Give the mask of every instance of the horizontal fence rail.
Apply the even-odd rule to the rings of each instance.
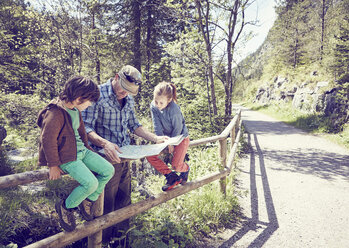
[[[181,185],[169,191],[161,193],[155,196],[151,196],[146,199],[110,213],[103,215],[103,193],[98,200],[98,203],[96,216],[100,216],[91,221],[78,225],[74,231],[70,232],[61,232],[32,244],[25,247],[28,248],[54,248],[63,247],[85,237],[89,236],[88,245],[89,248],[101,247],[102,237],[102,230],[165,202],[193,190],[220,179],[222,192],[225,193],[225,178],[228,176],[232,169],[241,134],[241,110],[239,110],[235,116],[221,134],[207,138],[190,141],[190,147],[209,143],[219,141],[219,151],[221,159],[221,166],[220,171],[186,183],[185,185]],[[49,179],[47,168],[41,170],[33,171],[0,177],[0,189],[26,184],[37,181]],[[231,140],[231,149],[227,158],[227,139],[230,134]]]

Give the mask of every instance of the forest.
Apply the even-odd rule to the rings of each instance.
[[[152,99],[154,86],[163,81],[170,81],[176,84],[178,91],[178,101],[184,115],[192,140],[219,134],[234,116],[233,103],[253,104],[259,86],[281,75],[288,78],[292,87],[296,82],[313,81],[308,74],[316,72],[318,81],[325,80],[329,82],[328,89],[337,88],[336,101],[348,107],[349,89],[349,0],[276,0],[277,19],[261,47],[239,63],[235,58],[242,46],[255,35],[247,27],[259,25],[258,18],[247,15],[247,10],[257,1],[253,0],[74,0],[1,0],[0,5],[0,127],[6,127],[7,136],[0,147],[0,176],[36,169],[39,129],[36,124],[36,117],[39,110],[59,94],[64,83],[73,75],[87,75],[99,84],[114,76],[123,65],[130,64],[140,70],[144,78],[139,93],[135,98],[137,116],[142,124],[151,131],[149,105]],[[235,178],[232,174],[226,198],[216,191],[217,185],[213,184],[193,193],[181,197],[133,219],[133,226],[128,234],[132,239],[132,247],[199,247],[200,240],[216,230],[238,221],[237,191],[233,184]],[[45,188],[38,196],[26,193],[21,188],[0,191],[0,245],[17,244],[21,247],[58,232],[59,226],[52,211],[54,199],[62,193],[56,188],[68,188],[73,183],[66,178],[58,182],[46,182]],[[192,176],[204,175],[218,166],[217,147],[213,145],[190,150],[189,155],[194,170]],[[142,176],[156,183],[140,185],[138,177],[131,183],[140,190],[134,191],[133,200],[143,199],[150,192],[156,192],[161,179],[151,171],[144,171]],[[328,117],[324,123],[326,132],[345,132],[348,128],[348,108],[344,107],[337,111],[341,117],[340,121],[328,121],[339,117]],[[25,148],[32,158],[17,164],[12,163],[6,155],[9,150]],[[137,162],[137,172],[144,167],[143,162]],[[315,113],[318,119],[323,120],[323,115]],[[210,163],[210,167],[199,166]],[[81,241],[75,247],[82,247]],[[345,142],[349,142],[349,134]]]

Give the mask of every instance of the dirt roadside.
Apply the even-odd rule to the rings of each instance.
[[[247,140],[251,147],[250,151],[244,158],[239,161],[238,168],[240,172],[238,179],[238,186],[249,193],[240,199],[243,210],[243,219],[237,228],[219,233],[212,242],[208,243],[206,247],[217,247],[221,248],[234,247],[240,248],[245,247],[288,247],[293,248],[297,247],[336,248],[349,247],[349,151],[325,139],[307,133],[278,121],[258,112],[243,109],[242,114],[243,122],[247,132]]]

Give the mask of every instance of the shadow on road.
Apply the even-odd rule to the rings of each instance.
[[[306,142],[320,142],[310,139],[303,139],[298,142],[305,144],[300,144],[297,148],[284,150],[280,149],[267,150],[263,151],[264,155],[270,159],[276,161],[279,165],[283,163],[284,167],[274,168],[277,170],[281,170],[299,173],[315,175],[323,179],[330,180],[338,179],[340,177],[344,180],[349,180],[349,156],[344,154],[334,152],[330,152],[324,147],[319,145],[318,148],[308,148]],[[243,122],[246,128],[247,132],[259,135],[267,134],[268,135],[277,135],[279,140],[285,140],[285,135],[312,135],[281,122],[244,120]],[[306,137],[304,136],[296,136],[293,138],[302,137]]]
[[[224,248],[231,247],[239,240],[245,236],[249,231],[256,231],[262,225],[264,229],[248,246],[250,248],[255,248],[262,247],[271,236],[279,227],[278,221],[269,185],[268,178],[264,162],[264,158],[263,153],[260,148],[256,134],[253,135],[256,151],[253,149],[251,149],[250,160],[250,184],[251,218],[245,218],[244,224],[242,226],[235,234],[221,245],[220,248]],[[264,195],[264,199],[266,204],[266,208],[268,217],[268,223],[259,220],[258,204],[259,200],[258,195],[256,180],[256,156],[259,161],[262,182]],[[248,134],[248,143],[251,148],[251,134]]]
[[[249,128],[247,128],[250,133],[261,134],[269,134],[280,135],[301,134],[307,134],[306,132],[302,130],[289,125],[279,121],[263,121],[247,120],[243,120],[244,126]]]
[[[328,152],[323,150],[317,149],[296,149],[292,150],[284,151],[276,150],[264,152],[269,159],[274,160],[278,162],[278,168],[272,168],[270,169],[279,170],[307,174],[311,174],[330,181],[332,180],[336,180],[340,178],[344,180],[349,180],[349,156],[336,153]]]

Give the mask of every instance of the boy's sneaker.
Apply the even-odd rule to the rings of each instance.
[[[57,212],[59,217],[59,221],[61,226],[64,230],[69,232],[73,231],[76,227],[76,224],[74,215],[73,210],[75,209],[67,209],[65,206],[65,201],[66,200],[62,199],[55,203],[55,208]]]
[[[186,172],[181,172],[179,177],[182,179],[181,184],[183,185],[188,181],[188,177],[190,169],[189,165],[188,167],[188,171]]]
[[[85,199],[85,200],[81,202],[79,206],[78,206],[80,213],[84,220],[89,221],[94,219],[94,208],[93,210],[94,204],[95,202],[88,199]]]
[[[167,191],[173,188],[177,185],[181,183],[182,179],[174,172],[172,172],[170,173],[165,175],[166,179],[166,183],[162,188],[163,191]]]

